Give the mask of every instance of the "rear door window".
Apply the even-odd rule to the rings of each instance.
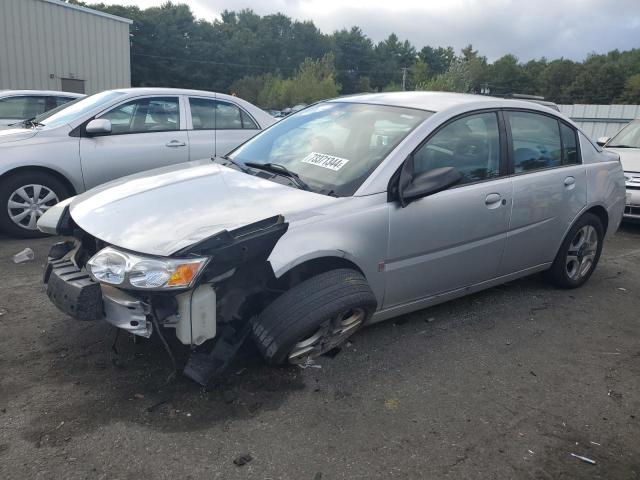
[[[562,165],[569,165],[581,163],[577,146],[577,135],[575,130],[564,123],[560,122],[560,130],[562,141]]]
[[[191,112],[192,124],[194,130],[211,130],[215,129],[215,111],[216,103],[214,100],[201,98],[195,98],[189,97],[189,103]]]
[[[530,112],[510,111],[508,115],[512,138],[514,173],[520,173],[562,166],[562,148],[559,123],[556,119],[545,115]]]
[[[244,111],[236,105],[231,103],[220,101],[216,101],[216,108],[215,115],[216,129],[221,130],[257,129],[258,127],[251,117]]]

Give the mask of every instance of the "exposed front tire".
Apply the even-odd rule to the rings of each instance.
[[[44,235],[36,228],[37,221],[44,212],[57,203],[70,195],[68,189],[60,180],[43,172],[35,171],[30,172],[26,171],[8,176],[0,181],[0,229],[11,236],[23,238],[31,238]]]
[[[348,269],[337,269],[317,275],[293,287],[271,303],[252,323],[253,338],[260,351],[268,363],[275,364],[285,363],[303,364],[308,360],[319,356],[341,344],[368,320],[376,308],[376,299],[363,275],[356,271]]]
[[[582,285],[589,279],[596,267],[602,251],[604,235],[604,228],[600,219],[594,214],[586,213],[576,221],[566,236],[547,275],[548,279],[557,286],[563,288],[576,288]]]

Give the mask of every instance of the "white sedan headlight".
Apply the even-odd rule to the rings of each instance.
[[[111,247],[106,247],[94,255],[87,263],[87,269],[95,281],[139,289],[173,289],[190,287],[208,261],[206,257],[184,258],[161,258],[145,257],[118,250]]]

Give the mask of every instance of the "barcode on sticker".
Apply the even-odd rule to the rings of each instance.
[[[302,162],[314,165],[336,171],[340,170],[349,160],[342,158],[315,152],[312,152],[303,159]]]

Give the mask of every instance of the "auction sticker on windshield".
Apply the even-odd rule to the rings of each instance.
[[[342,158],[316,152],[312,152],[303,159],[302,158],[302,162],[314,165],[335,171],[339,170],[350,160]]]

